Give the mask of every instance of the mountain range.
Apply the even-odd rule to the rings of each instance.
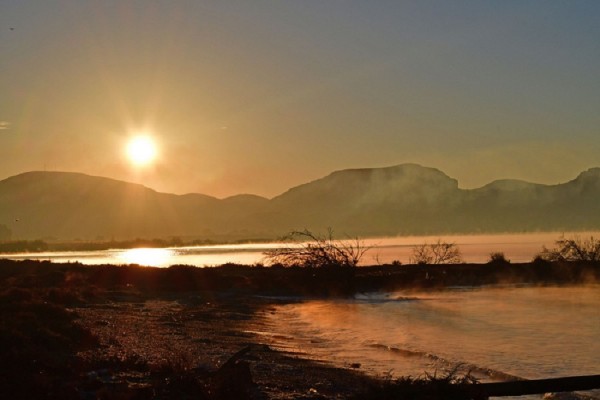
[[[222,199],[200,194],[177,195],[158,192],[142,185],[72,172],[27,172],[0,181],[0,236],[11,234],[13,239],[52,238],[62,240],[123,240],[137,238],[187,238],[226,239],[277,238],[292,230],[308,229],[319,233],[330,227],[339,235],[366,236],[502,232],[600,230],[600,168],[591,168],[566,183],[547,185],[515,180],[498,180],[476,189],[460,189],[457,181],[438,170],[413,164],[404,164],[387,168],[351,169],[334,172],[325,177],[293,188],[271,199],[250,195],[239,195]]]

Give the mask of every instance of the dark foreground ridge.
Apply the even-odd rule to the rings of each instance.
[[[91,266],[45,262],[0,260],[0,398],[29,399],[378,399],[395,398],[434,399],[461,399],[474,398],[464,384],[472,384],[472,378],[452,375],[422,379],[374,380],[352,369],[338,369],[272,350],[253,333],[265,328],[261,317],[276,301],[273,296],[350,296],[358,292],[420,287],[434,290],[455,285],[483,285],[499,283],[558,284],[600,282],[600,263],[563,263],[427,265],[385,266],[354,268],[271,268],[230,265],[214,268],[175,266],[163,269],[134,266]]]

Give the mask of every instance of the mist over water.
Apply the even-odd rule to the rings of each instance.
[[[346,367],[359,362],[363,371],[376,376],[418,376],[422,374],[447,371],[462,364],[462,371],[470,371],[484,381],[513,379],[517,377],[531,379],[577,375],[600,374],[600,285],[583,287],[500,287],[476,289],[455,289],[436,292],[399,292],[383,294],[364,294],[350,300],[313,300],[278,306],[265,315],[270,331],[263,333],[266,341],[278,348]]]
[[[286,245],[281,243],[271,243],[226,245],[197,246],[174,248],[150,249],[116,249],[97,251],[60,252],[5,254],[0,257],[15,259],[30,259],[51,260],[57,262],[79,262],[92,265],[103,264],[135,264],[159,267],[166,267],[176,264],[203,266],[214,266],[226,263],[233,263],[250,265],[264,262],[264,251]],[[445,241],[458,245],[466,262],[481,263],[488,262],[491,252],[504,252],[506,258],[514,262],[529,262],[542,250],[542,246],[552,247],[556,239],[560,237],[561,233],[536,233],[538,234],[470,235],[458,235],[441,237]],[[365,254],[360,264],[366,265],[386,264],[396,260],[407,264],[411,255],[413,246],[427,242],[434,243],[439,236],[408,236],[406,237],[390,237],[365,239],[363,244],[370,248]],[[581,236],[588,236],[586,232]]]

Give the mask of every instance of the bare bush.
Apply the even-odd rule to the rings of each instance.
[[[502,252],[494,252],[490,253],[490,258],[488,262],[488,263],[493,264],[506,264],[510,263],[510,260],[506,258],[505,254]]]
[[[543,259],[549,261],[600,261],[600,240],[596,239],[592,236],[587,239],[581,239],[578,235],[571,238],[566,238],[563,236],[555,242],[556,248],[549,249],[544,246],[542,251],[538,256]]]
[[[415,264],[453,264],[462,263],[463,261],[462,255],[458,246],[454,243],[448,243],[439,239],[434,243],[430,244],[426,243],[414,246],[412,251],[412,255],[410,258],[410,263]]]
[[[425,373],[424,377],[415,378],[408,376],[401,377],[397,379],[393,378],[389,371],[378,384],[371,386],[355,398],[380,399],[440,399],[453,400],[474,398],[472,390],[473,385],[479,383],[478,379],[469,372],[463,375],[458,373],[458,369],[463,367],[459,365],[442,376],[435,374]]]
[[[289,246],[270,250],[264,253],[267,264],[273,265],[315,267],[356,267],[365,253],[369,249],[362,241],[357,238],[345,240],[335,240],[333,236],[333,231],[330,227],[326,235],[322,236],[313,233],[307,230],[301,231],[294,231],[287,235],[284,240],[293,244]]]

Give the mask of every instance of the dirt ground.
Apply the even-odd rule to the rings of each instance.
[[[218,299],[203,297],[188,296],[180,299],[139,300],[123,301],[92,305],[73,309],[79,316],[78,323],[92,331],[99,339],[99,345],[78,355],[90,365],[107,366],[85,374],[96,381],[89,393],[90,397],[97,396],[99,390],[142,395],[146,389],[151,388],[158,372],[164,371],[166,376],[176,374],[218,374],[232,359],[239,370],[226,372],[229,382],[235,385],[245,386],[240,394],[247,398],[266,399],[343,399],[354,396],[370,383],[370,379],[353,370],[340,369],[303,359],[298,355],[273,351],[257,336],[250,332],[265,330],[261,312],[268,312],[269,304],[257,299],[223,298]]]

